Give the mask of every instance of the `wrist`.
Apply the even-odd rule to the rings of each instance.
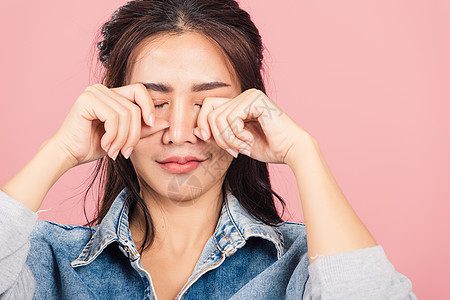
[[[62,175],[71,168],[73,163],[62,150],[50,141],[46,140],[40,147],[38,151],[28,163],[6,183],[0,187],[3,191],[15,200],[20,202],[35,213],[39,208],[46,195],[51,188]]]
[[[44,141],[39,148],[39,152],[43,152],[48,157],[53,157],[52,162],[57,166],[58,170],[58,174],[61,176],[70,169],[78,165],[78,162],[65,150],[61,146],[55,142],[51,138]]]
[[[318,147],[318,143],[316,139],[308,133],[304,132],[297,135],[295,139],[295,142],[287,154],[285,159],[285,163],[294,171],[298,168],[301,158],[312,148]]]

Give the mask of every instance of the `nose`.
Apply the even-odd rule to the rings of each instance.
[[[164,114],[164,118],[170,122],[170,127],[165,130],[163,136],[163,144],[171,144],[182,145],[187,142],[194,143],[199,139],[193,134],[192,129],[197,126],[197,119],[200,107],[189,102],[179,99],[181,101],[172,101],[172,102],[169,108]]]

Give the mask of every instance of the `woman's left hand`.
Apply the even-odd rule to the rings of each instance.
[[[223,149],[230,149],[247,155],[259,161],[280,164],[290,164],[293,160],[296,144],[304,140],[303,136],[310,136],[308,132],[298,125],[286,114],[262,91],[253,88],[245,91],[233,99],[208,97],[204,101],[197,120],[198,127],[193,131],[196,136],[207,142],[214,142]],[[207,133],[206,139],[202,138],[201,132],[203,128]],[[250,153],[245,153],[240,149],[247,149]]]

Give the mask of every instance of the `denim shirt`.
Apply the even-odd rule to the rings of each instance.
[[[412,285],[409,279],[396,271],[387,259],[381,245],[323,257],[309,265],[305,224],[286,222],[277,227],[269,226],[258,220],[242,207],[234,195],[227,192],[220,216],[214,233],[206,243],[190,277],[175,299],[417,299],[411,290]],[[0,213],[0,243],[7,236],[18,236],[0,258],[0,275],[13,274],[0,280],[0,298],[11,296],[26,299],[157,299],[150,275],[144,268],[129,229],[127,191],[126,187],[116,198],[107,214],[100,224],[92,227],[92,237],[88,227],[60,224],[48,221],[37,220],[37,215],[0,190],[0,204],[9,211],[9,215]],[[6,264],[7,256],[14,256],[15,267]],[[25,234],[27,226],[31,226],[30,235]],[[12,224],[6,233],[4,224]]]

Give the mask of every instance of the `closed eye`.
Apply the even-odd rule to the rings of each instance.
[[[164,104],[154,105],[155,108],[160,108],[164,105],[168,103],[162,103]]]
[[[162,108],[163,105],[167,104],[169,103],[162,103],[162,104],[154,105],[155,108]],[[202,107],[202,104],[196,104],[194,105],[200,105],[198,106]]]

